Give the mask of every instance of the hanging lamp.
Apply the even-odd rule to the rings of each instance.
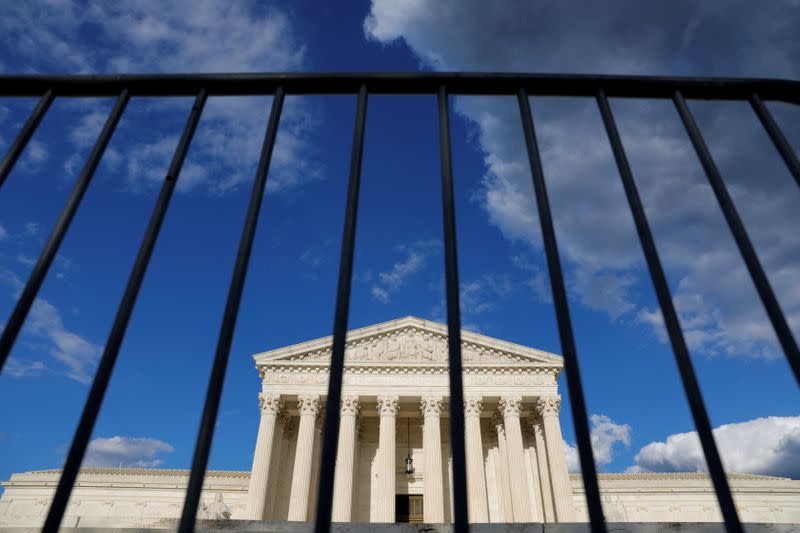
[[[411,453],[410,442],[410,419],[407,418],[407,446],[408,454],[405,460],[405,474],[410,475],[414,474],[413,458]]]

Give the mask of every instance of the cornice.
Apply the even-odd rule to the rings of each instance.
[[[188,479],[190,471],[182,469],[164,469],[132,467],[82,467],[79,472],[78,484],[89,487],[94,482],[85,479],[85,476],[95,476],[107,478],[114,476],[137,476],[174,478],[180,483]],[[598,478],[601,482],[617,480],[622,481],[706,481],[710,482],[709,474],[702,472],[643,472],[639,473],[599,473]],[[782,485],[773,487],[769,490],[781,492],[787,490],[796,491],[800,490],[800,480],[783,477],[732,472],[727,474],[728,479],[734,481],[779,481]],[[55,485],[62,472],[61,468],[29,471],[18,474],[14,474],[10,480],[1,482],[3,487],[27,486],[34,481],[21,479],[17,476],[41,476],[46,479],[37,483],[47,482],[48,486],[52,482],[45,477],[49,476]],[[205,478],[248,480],[252,474],[248,471],[207,470]],[[106,480],[118,484],[137,483],[134,479],[119,478]],[[572,482],[580,482],[583,477],[579,474],[570,473],[569,477]],[[746,490],[746,486],[731,487],[734,491]],[[177,478],[186,478],[179,482]]]
[[[620,473],[598,473],[597,477],[600,480],[691,480],[705,480],[710,481],[710,477],[708,473],[702,472],[624,472]],[[728,472],[726,478],[736,480],[780,480],[793,481],[791,478],[735,472]],[[582,474],[570,473],[569,476],[571,480],[582,480]]]
[[[78,475],[116,475],[151,476],[188,477],[191,471],[184,469],[166,469],[131,467],[81,467]],[[625,472],[623,473],[598,473],[598,479],[603,480],[710,480],[709,474],[702,472]],[[749,480],[776,480],[795,481],[790,478],[774,476],[732,472],[727,474],[728,479]],[[249,471],[207,470],[206,477],[214,478],[249,478],[251,474]],[[23,475],[61,475],[62,469],[46,469],[42,470],[25,471]],[[582,480],[581,474],[569,473],[570,480]]]
[[[445,364],[399,362],[397,363],[374,363],[370,364],[360,363],[348,364],[345,369],[345,374],[447,374],[450,368]],[[521,364],[483,364],[472,366],[464,366],[463,370],[465,374],[474,375],[486,374],[501,375],[539,374],[546,375],[552,375],[557,378],[562,367],[554,365],[533,366],[523,363]],[[326,373],[330,370],[327,362],[289,362],[272,365],[258,366],[260,373],[270,372],[285,373]]]
[[[188,477],[191,470],[179,469],[164,469],[133,467],[81,467],[79,471],[79,475],[115,475],[148,476]],[[246,471],[207,470],[206,477],[213,478],[249,478],[251,473]],[[44,470],[25,471],[24,475],[61,475],[63,469],[48,469]]]
[[[506,341],[467,331],[462,331],[462,348],[463,352],[476,351],[500,358],[510,359],[510,361],[494,361],[488,364],[496,365],[500,363],[526,365],[532,364],[563,367],[563,359],[557,355]],[[347,342],[348,348],[356,348],[365,341],[387,338],[393,334],[415,330],[423,334],[433,335],[440,342],[447,339],[447,329],[445,325],[410,316],[362,328],[348,331]],[[330,336],[296,344],[253,355],[257,367],[300,362],[299,360],[318,359],[329,357],[332,340]],[[486,364],[478,361],[471,361],[465,355],[464,366]],[[446,361],[437,361],[432,364],[446,366]],[[382,365],[389,364],[392,361],[374,361]],[[349,367],[360,363],[347,361]],[[327,361],[316,361],[326,366]]]

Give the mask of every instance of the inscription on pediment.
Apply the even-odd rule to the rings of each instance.
[[[447,336],[411,327],[406,329],[376,335],[348,343],[345,354],[346,362],[442,362],[448,361]],[[466,362],[524,362],[530,360],[514,354],[468,342],[462,342],[462,359]],[[330,348],[325,348],[281,359],[287,361],[295,361],[322,362],[330,360]]]

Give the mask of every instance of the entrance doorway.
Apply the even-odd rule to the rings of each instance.
[[[423,520],[423,495],[395,495],[395,505],[396,513],[395,522],[400,523],[421,523]]]

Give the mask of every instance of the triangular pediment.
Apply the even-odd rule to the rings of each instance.
[[[448,339],[446,325],[413,317],[406,317],[348,332],[345,359],[346,365],[393,364],[448,364]],[[562,358],[557,355],[475,333],[462,330],[462,358],[465,366],[489,364],[535,364],[560,368],[563,364]],[[312,363],[326,363],[330,361],[332,337],[326,337],[254,355],[257,366],[271,366],[285,364]]]

